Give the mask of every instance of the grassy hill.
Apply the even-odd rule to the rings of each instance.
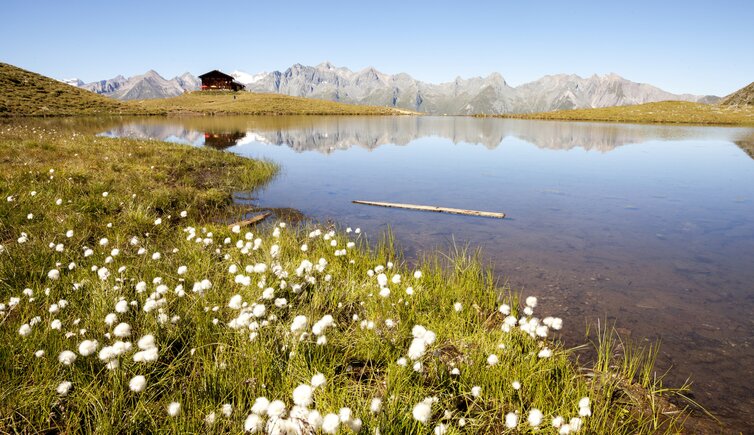
[[[754,106],[742,106],[714,105],[688,102],[672,101],[659,102],[628,106],[620,106],[604,108],[567,110],[526,114],[508,114],[500,116],[508,118],[552,120],[602,121],[611,122],[642,123],[696,124],[713,125],[754,125]]]
[[[745,87],[725,97],[721,102],[721,104],[726,105],[754,105],[754,82]]]
[[[330,101],[273,94],[261,94],[245,92],[196,91],[172,98],[144,100],[128,103],[146,111],[166,111],[172,113],[185,113],[251,115],[385,115],[408,114],[412,112],[384,107],[345,104]]]
[[[0,117],[17,116],[60,116],[83,115],[114,115],[131,114],[141,109],[58,81],[8,64],[0,63]]]

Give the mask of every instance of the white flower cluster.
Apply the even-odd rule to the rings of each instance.
[[[251,411],[244,423],[244,431],[251,433],[264,433],[272,435],[312,433],[318,431],[327,434],[336,434],[341,427],[354,432],[359,432],[362,427],[362,420],[354,417],[351,409],[346,407],[342,408],[336,413],[329,413],[323,416],[319,409],[310,409],[314,402],[314,396],[315,390],[325,384],[325,377],[318,373],[313,376],[310,384],[301,384],[293,390],[292,395],[294,405],[289,410],[283,401],[279,400],[270,401],[265,397],[258,397],[252,406]]]

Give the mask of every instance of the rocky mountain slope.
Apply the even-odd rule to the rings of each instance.
[[[712,103],[718,101],[719,97],[669,93],[650,85],[633,82],[614,74],[584,78],[576,75],[552,75],[512,88],[499,73],[493,73],[486,77],[477,77],[468,79],[458,78],[452,82],[436,84],[422,82],[404,73],[389,75],[370,67],[360,71],[354,71],[325,62],[314,67],[297,64],[282,72],[278,71],[254,76],[237,71],[235,77],[246,84],[247,90],[324,99],[343,102],[394,107],[435,114],[477,114],[526,113],[577,108],[589,108],[636,104],[667,100],[677,100]]]
[[[728,105],[754,105],[754,81],[752,83],[741,89],[725,97],[721,102],[721,104]]]
[[[83,89],[99,94],[122,100],[129,100],[163,98],[177,96],[189,91],[198,90],[201,83],[199,79],[188,72],[169,80],[165,79],[154,70],[150,70],[144,74],[126,78],[120,75],[111,79],[78,85]],[[76,85],[76,81],[68,84]]]

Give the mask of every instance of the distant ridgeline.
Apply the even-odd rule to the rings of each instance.
[[[546,76],[538,80],[515,87],[510,87],[499,73],[493,73],[488,76],[465,79],[458,78],[452,82],[437,84],[421,82],[404,73],[392,75],[370,68],[355,72],[326,62],[314,67],[297,64],[282,72],[278,71],[253,75],[239,71],[226,75],[253,92],[282,94],[356,104],[392,107],[433,114],[483,114],[526,113],[568,109],[607,107],[668,100],[714,103],[719,102],[719,97],[669,93],[651,85],[632,82],[614,74],[584,78],[566,74]],[[143,75],[126,78],[122,76],[87,84],[74,79],[67,82],[94,92],[120,99],[140,99],[169,97],[200,89],[200,80],[188,73],[169,80],[163,78],[153,70]]]

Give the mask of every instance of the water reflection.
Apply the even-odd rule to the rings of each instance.
[[[507,137],[520,138],[543,149],[562,150],[580,148],[591,151],[608,152],[624,145],[655,140],[679,140],[690,138],[709,140],[720,139],[735,141],[743,139],[748,133],[748,129],[620,125],[616,124],[531,121],[459,117],[306,117],[230,117],[172,118],[168,121],[162,118],[139,119],[117,125],[105,132],[104,136],[145,138],[222,148],[253,143],[284,145],[298,152],[313,151],[325,153],[357,147],[373,150],[387,144],[405,146],[418,139],[429,137],[441,137],[457,144],[463,143],[481,145],[489,149],[496,149]]]

